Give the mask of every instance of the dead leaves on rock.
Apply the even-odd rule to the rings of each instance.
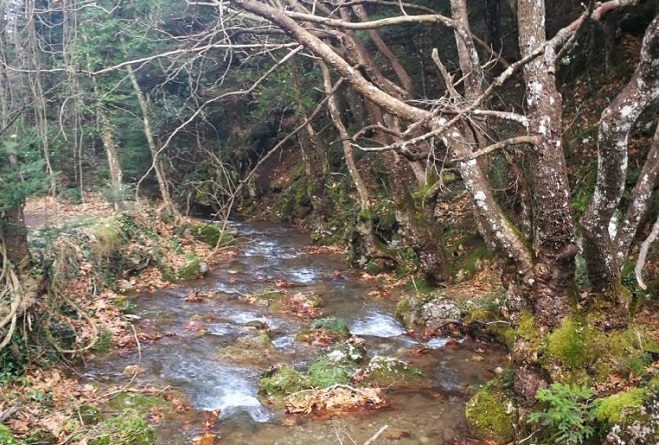
[[[330,413],[354,411],[360,409],[378,409],[388,406],[388,402],[383,397],[380,388],[355,388],[344,385],[335,385],[326,389],[314,389],[301,391],[290,395],[286,398],[285,403],[286,412],[292,414],[317,415],[323,413]]]

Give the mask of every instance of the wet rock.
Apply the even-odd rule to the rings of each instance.
[[[145,372],[145,370],[135,365],[127,365],[124,369],[122,373],[123,376],[127,378],[131,378],[134,376],[141,374]]]
[[[299,391],[306,386],[306,378],[299,372],[288,365],[284,364],[273,368],[269,371],[261,376],[258,386],[260,394],[269,396],[278,395],[287,395]]]
[[[455,302],[446,298],[439,297],[425,303],[421,308],[421,315],[423,323],[427,326],[429,330],[434,331],[446,325],[446,324],[460,319],[461,311]]]
[[[392,386],[410,386],[423,385],[429,383],[428,380],[418,368],[410,365],[404,361],[393,357],[379,356],[375,355],[363,371],[362,378],[364,384],[374,384],[381,387]]]
[[[408,329],[415,329],[420,326],[425,326],[428,331],[435,331],[445,326],[450,323],[460,320],[462,312],[457,303],[451,299],[441,296],[430,297],[414,295],[402,299],[397,305],[395,314],[396,318]]]
[[[268,327],[267,323],[264,322],[260,320],[251,320],[241,324],[240,329],[242,331],[247,332],[256,330],[263,331],[268,331],[269,327]]]
[[[270,353],[274,350],[274,346],[267,331],[257,331],[252,335],[238,338],[234,345],[222,348],[218,352],[218,357],[236,362],[242,364],[258,365],[268,360]]]
[[[302,329],[296,335],[294,340],[304,342],[319,345],[328,345],[337,341],[346,339],[350,336],[350,332],[345,322],[341,319],[332,317],[322,318],[313,320],[308,326]]]

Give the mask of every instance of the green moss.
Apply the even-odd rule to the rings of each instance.
[[[222,232],[218,227],[213,224],[201,224],[196,226],[191,229],[191,233],[193,237],[199,241],[206,243],[209,247],[213,248],[217,247],[222,240],[224,243],[224,236]]]
[[[100,419],[100,412],[98,408],[94,406],[90,405],[82,405],[77,408],[77,414],[80,421],[85,425],[90,425],[97,424]]]
[[[337,362],[330,357],[326,355],[318,357],[310,366],[307,373],[308,377],[307,383],[310,387],[317,388],[325,388],[337,384],[349,384],[356,369],[356,366],[351,366],[350,362],[344,361]]]
[[[258,335],[254,336],[241,337],[236,340],[236,345],[241,347],[253,349],[275,349],[271,341],[270,337],[267,332],[260,332]]]
[[[119,411],[121,410],[130,409],[138,413],[145,414],[150,410],[154,408],[161,408],[168,407],[170,404],[164,400],[162,398],[146,394],[127,392],[121,392],[111,399],[109,403],[110,407]]]
[[[96,431],[95,438],[88,441],[89,445],[153,445],[155,442],[153,429],[143,420],[143,415],[133,409],[126,409],[116,416],[106,419],[97,426]]]
[[[205,270],[207,266],[204,262],[200,260],[196,254],[186,254],[186,263],[184,266],[180,267],[177,273],[178,278],[185,280],[192,279],[196,278],[204,274]]]
[[[326,318],[315,319],[306,327],[300,330],[296,335],[295,340],[298,341],[311,341],[317,337],[327,337],[334,341],[347,339],[350,335],[348,328],[344,321],[341,319],[333,317]]]
[[[5,426],[1,424],[0,425],[0,444],[5,445],[20,445],[22,442],[17,441],[14,437],[10,430]]]
[[[599,421],[611,425],[628,425],[643,415],[643,405],[651,393],[648,389],[642,388],[633,388],[633,389],[606,397],[595,401],[595,407],[593,411],[595,418]]]
[[[412,304],[409,298],[403,298],[397,303],[394,314],[395,318],[403,325],[408,328],[412,327],[411,326],[411,320]]]
[[[313,320],[311,324],[311,329],[318,329],[329,332],[335,334],[344,334],[348,333],[348,329],[346,324],[344,320],[338,318],[332,317],[322,318]]]
[[[507,394],[503,389],[498,378],[487,384],[473,396],[467,404],[465,414],[472,433],[476,436],[483,439],[492,440],[498,443],[508,443],[513,439],[515,420],[515,410],[512,397]]]
[[[306,378],[300,373],[288,365],[282,365],[273,373],[271,372],[261,376],[258,386],[259,393],[261,394],[270,396],[275,395],[287,395],[299,391],[304,387],[306,387]]]
[[[563,320],[560,326],[547,336],[544,351],[545,358],[554,364],[573,369],[582,368],[591,363],[597,357],[597,351],[592,347],[592,343],[595,336],[595,331],[593,327],[584,322],[575,320],[568,317]]]
[[[383,268],[381,267],[381,263],[376,260],[369,260],[364,266],[364,271],[370,275],[376,275],[383,272]]]
[[[496,341],[506,346],[508,350],[512,350],[514,346],[516,337],[516,333],[514,329],[508,324],[502,323],[495,323],[487,326],[486,332],[494,337]]]
[[[93,349],[94,352],[99,355],[105,355],[109,354],[112,349],[112,335],[108,330],[103,330],[99,332],[97,341]]]
[[[642,374],[647,365],[651,363],[654,344],[644,330],[634,325],[630,325],[625,331],[598,332],[592,342],[592,348],[597,354],[597,359],[592,366],[596,379],[602,381],[606,380],[610,374],[615,373],[626,375],[632,373],[638,375]]]
[[[93,234],[97,242],[96,248],[98,251],[99,255],[107,256],[116,251],[128,241],[123,232],[120,221],[114,218],[109,218],[95,225],[93,229]]]
[[[542,336],[531,313],[527,311],[521,311],[519,319],[519,324],[516,331],[517,335],[521,338],[525,340],[533,345],[539,345],[542,338]]]
[[[405,284],[405,291],[413,292],[419,295],[426,296],[430,294],[436,288],[423,276],[412,276]]]

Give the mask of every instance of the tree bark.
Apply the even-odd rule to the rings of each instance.
[[[537,57],[524,66],[523,72],[527,91],[527,115],[529,119],[529,135],[536,137],[538,142],[529,154],[533,195],[533,200],[536,204],[534,209],[535,255],[534,276],[527,279],[532,304],[540,326],[546,329],[557,327],[566,313],[568,296],[573,292],[574,258],[578,250],[575,240],[570,204],[570,196],[565,159],[561,144],[562,132],[562,98],[556,87],[553,47],[546,45],[544,57]],[[546,40],[544,1],[528,0],[519,0],[517,4],[519,31],[519,44],[522,57],[528,56],[539,46],[545,44]]]
[[[1,239],[7,251],[7,258],[19,271],[26,263],[30,257],[27,236],[27,230],[24,219],[23,204],[20,204],[4,212],[0,213],[0,233]]]
[[[158,184],[162,200],[167,212],[173,215],[176,211],[171,198],[166,178],[165,170],[158,155],[158,149],[153,138],[149,114],[149,110],[147,101],[139,86],[135,73],[131,66],[127,65],[127,69],[128,75],[139,103],[142,114],[145,135],[152,158],[153,166]]]
[[[628,159],[628,139],[634,124],[643,111],[659,100],[659,17],[656,17],[647,29],[641,48],[641,59],[630,81],[609,106],[602,113],[597,142],[598,152],[598,170],[596,186],[593,196],[581,220],[584,237],[584,254],[586,258],[589,277],[596,293],[607,294],[615,300],[622,296],[618,290],[621,270],[631,242],[642,216],[646,211],[648,199],[657,174],[656,152],[652,150],[646,162],[633,196],[627,215],[620,228],[614,216],[624,193]]]

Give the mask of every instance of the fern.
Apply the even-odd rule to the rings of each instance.
[[[545,405],[544,410],[532,413],[529,418],[529,422],[535,423],[547,428],[550,434],[551,443],[570,445],[580,444],[593,435],[594,429],[590,424],[593,418],[591,412],[592,404],[590,400],[592,393],[589,387],[584,386],[556,383],[537,392],[536,398]]]

